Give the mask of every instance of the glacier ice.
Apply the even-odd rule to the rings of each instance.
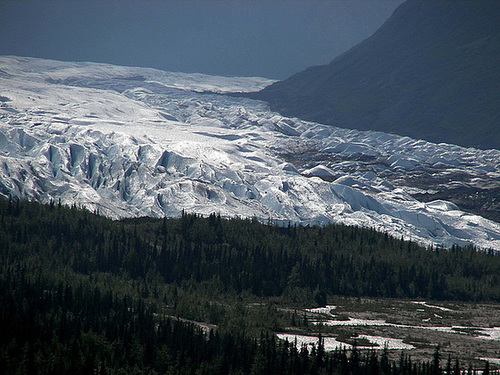
[[[262,78],[235,78],[164,72],[151,69],[112,66],[107,64],[73,63],[8,56],[0,58],[0,179],[0,194],[43,201],[58,200],[68,204],[76,203],[113,218],[145,216],[178,216],[182,210],[207,215],[214,212],[226,217],[243,216],[282,223],[323,224],[331,222],[368,227],[426,244],[448,247],[452,244],[471,245],[500,250],[500,224],[459,210],[457,206],[445,201],[419,202],[408,193],[408,186],[399,186],[397,178],[388,182],[387,174],[410,174],[428,168],[443,174],[459,170],[481,179],[500,181],[500,152],[496,150],[483,151],[444,144],[436,144],[378,132],[363,132],[318,124],[285,117],[270,111],[266,103],[225,95],[227,93],[257,90],[272,82]]]

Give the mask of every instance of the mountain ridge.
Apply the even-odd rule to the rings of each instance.
[[[260,92],[247,94],[251,97],[269,102],[272,109],[288,116],[294,116],[308,120],[362,130],[376,130],[400,134],[436,142],[443,142],[482,148],[500,148],[500,132],[496,131],[500,120],[500,92],[497,88],[500,81],[500,70],[497,63],[500,59],[500,3],[492,1],[441,1],[409,0],[396,9],[392,16],[370,37],[334,59],[330,64],[312,67],[267,87]]]

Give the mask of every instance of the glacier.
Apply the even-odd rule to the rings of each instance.
[[[258,90],[274,82],[265,78],[218,77],[199,74],[170,73],[152,69],[114,66],[109,64],[64,62],[13,56],[0,56],[0,195],[50,202],[59,200],[64,204],[77,204],[112,218],[179,216],[182,211],[206,215],[217,213],[224,217],[247,217],[282,224],[316,224],[339,223],[366,227],[427,245],[448,247],[454,244],[500,250],[500,224],[477,215],[462,211],[453,203],[441,200],[424,203],[413,198],[412,192],[423,191],[421,185],[412,186],[407,177],[426,173],[451,186],[458,183],[451,176],[466,175],[468,179],[497,184],[500,180],[500,151],[465,148],[448,144],[437,144],[379,132],[364,132],[288,118],[271,111],[266,103],[233,95]]]

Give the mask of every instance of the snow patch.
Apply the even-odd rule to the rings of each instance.
[[[324,307],[313,308],[307,309],[304,310],[311,313],[329,315],[334,315],[330,312],[338,307],[333,305],[332,305],[328,305]]]

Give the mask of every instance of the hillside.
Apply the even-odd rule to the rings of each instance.
[[[414,138],[481,148],[500,148],[500,134],[498,127],[500,120],[500,89],[500,70],[497,65],[500,60],[500,1],[443,1],[409,0],[401,5],[376,33],[326,65],[312,67],[287,79],[267,87],[251,97],[268,101],[273,109],[283,114],[342,127],[364,130],[376,130],[410,136]]]
[[[428,374],[429,360],[438,343],[450,341],[442,354],[482,367],[486,358],[494,358],[498,347],[499,255],[454,247],[451,251],[431,251],[371,230],[345,226],[307,227],[281,227],[261,224],[254,220],[225,220],[216,215],[206,218],[185,214],[179,219],[159,219],[145,218],[112,221],[76,207],[0,199],[0,372],[4,374],[73,373],[278,374],[339,373],[343,367],[345,373],[400,374],[410,355],[414,364],[412,374]],[[324,321],[325,346],[301,348],[300,341],[318,339],[317,320]],[[411,300],[382,300],[384,296],[391,297],[430,298],[442,302],[428,303]],[[333,306],[322,309],[307,308],[337,303],[339,316],[329,313]],[[363,352],[356,358],[353,344],[357,339]],[[297,337],[296,346],[276,338]],[[391,373],[387,369],[387,356],[400,361],[393,363]],[[350,372],[345,366],[359,366],[359,372]],[[369,328],[356,327],[360,317]],[[444,298],[475,303],[443,302]],[[350,348],[351,355],[335,348]],[[386,350],[382,340],[389,340]]]

